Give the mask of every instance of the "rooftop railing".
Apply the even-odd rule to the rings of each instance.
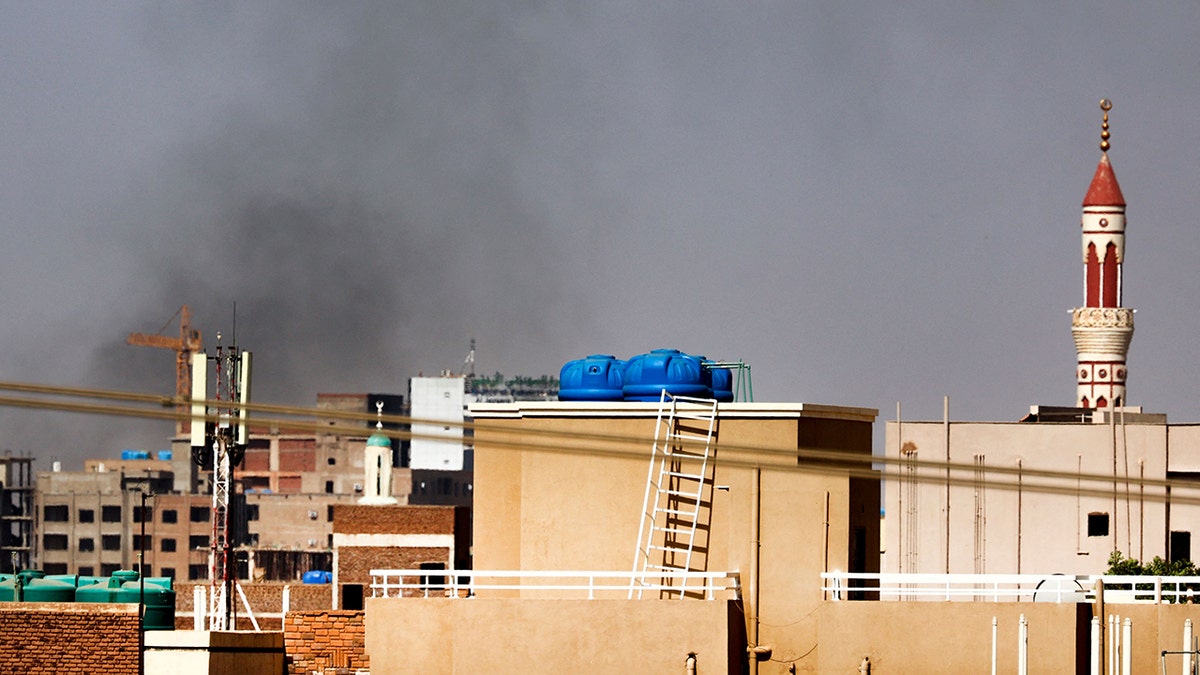
[[[658,571],[651,573],[624,571],[555,571],[413,570],[372,569],[371,597],[437,597],[466,598],[475,597],[480,591],[519,592],[549,598],[608,599],[628,599],[631,589],[653,594],[657,592],[663,597],[679,598],[682,589],[684,597],[708,600],[740,598],[740,578],[737,572]]]
[[[834,572],[821,574],[823,592],[833,601],[864,598],[886,600],[918,600],[1016,602],[1026,601],[1053,602],[1093,602],[1101,580],[1106,603],[1191,603],[1200,600],[1200,576],[1125,576],[1038,574],[952,574],[852,573]]]

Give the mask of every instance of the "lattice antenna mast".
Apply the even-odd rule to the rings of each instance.
[[[234,618],[233,593],[239,590],[232,551],[231,526],[229,516],[234,467],[241,463],[247,443],[246,407],[250,394],[251,352],[238,352],[237,346],[223,347],[218,332],[215,358],[200,353],[196,356],[193,373],[204,373],[209,360],[213,362],[215,379],[215,406],[210,410],[204,401],[207,391],[204,377],[193,377],[193,397],[192,450],[194,463],[212,470],[212,531],[209,562],[210,576],[209,630],[227,630]]]

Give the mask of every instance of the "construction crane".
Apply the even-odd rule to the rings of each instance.
[[[191,379],[192,355],[203,351],[201,335],[200,331],[192,328],[190,309],[185,303],[159,330],[156,334],[130,333],[126,340],[127,344],[175,350],[176,354],[176,384],[175,397],[182,402],[191,395]],[[181,402],[177,407],[180,414],[177,425],[177,435],[185,435],[188,431],[190,423],[187,419],[187,406]],[[168,336],[163,333],[176,317],[179,317],[179,337]]]

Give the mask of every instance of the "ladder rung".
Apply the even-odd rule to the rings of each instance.
[[[661,490],[662,493],[672,497],[683,498],[692,501],[702,501],[702,495],[697,492],[681,491],[667,489],[669,490]]]
[[[683,529],[673,528],[664,528],[655,528],[655,532],[661,532],[668,535],[675,536],[686,536],[694,538],[696,533],[694,528]]]
[[[691,474],[682,472],[670,471],[664,471],[664,475],[677,478],[699,481],[705,481],[705,476],[697,474]]]
[[[661,509],[660,512],[662,513],[674,515],[682,515],[687,516],[694,517],[698,515],[698,509],[690,511],[679,510],[673,509]]]

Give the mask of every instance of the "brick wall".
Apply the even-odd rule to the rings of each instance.
[[[307,675],[311,673],[324,673],[326,668],[359,669],[369,669],[369,660],[365,651],[365,614],[361,611],[343,611],[326,610],[307,612],[292,612],[287,615],[284,624],[284,636],[288,675]]]
[[[243,583],[242,587],[261,627],[265,630],[279,630],[282,622],[280,616],[284,583]],[[294,611],[323,610],[332,607],[332,586],[328,584],[306,584],[294,583],[285,585],[290,586],[290,608]],[[191,629],[193,625],[193,589],[197,584],[178,584],[176,588],[176,628]],[[238,621],[239,627],[249,627],[249,620],[243,618]],[[238,615],[244,617],[244,611],[238,598]],[[201,584],[207,589],[208,584]]]
[[[339,504],[334,506],[333,532],[345,534],[450,534],[455,532],[456,518],[455,507],[443,506],[367,506],[355,504]]]
[[[369,597],[371,593],[369,586],[372,581],[370,569],[418,569],[421,563],[438,562],[450,567],[449,550],[445,548],[433,547],[341,547],[339,551],[338,582],[342,584],[362,584],[364,588],[364,595]]]
[[[138,621],[136,605],[53,603],[0,603],[0,670],[6,673],[52,674],[65,673],[94,673],[100,663],[106,675],[136,674],[138,664]]]

